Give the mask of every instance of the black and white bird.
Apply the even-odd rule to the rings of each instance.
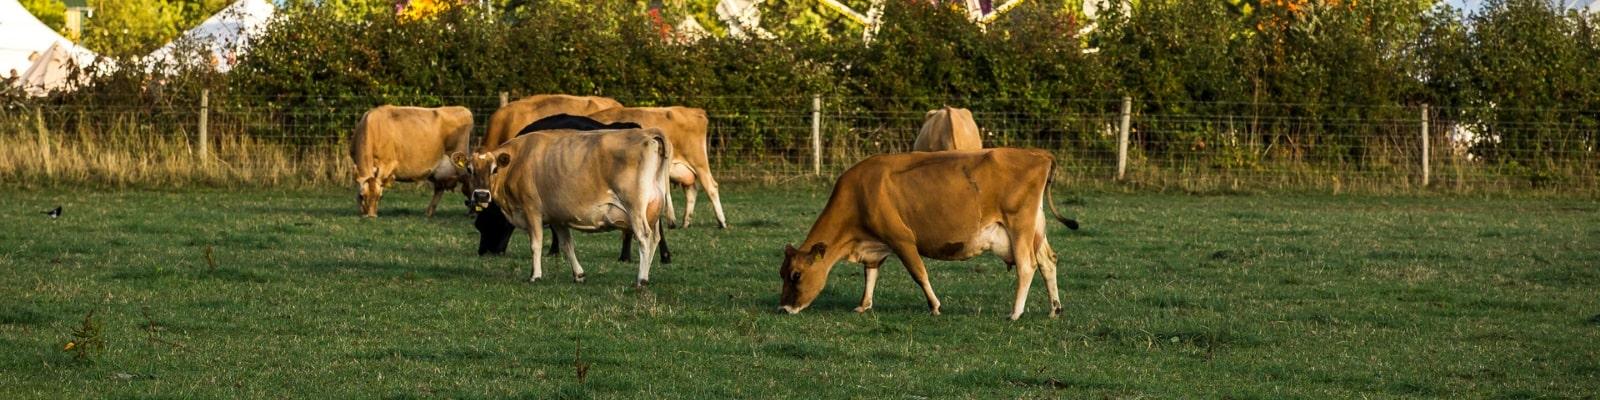
[[[61,206],[54,208],[56,209],[40,212],[47,215],[52,219],[59,218],[61,215],[63,210]]]

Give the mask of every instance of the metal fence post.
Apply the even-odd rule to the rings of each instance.
[[[1430,182],[1430,170],[1429,115],[1429,105],[1424,103],[1421,107],[1421,156],[1422,176],[1421,180],[1423,188],[1429,186]]]
[[[209,89],[203,89],[200,98],[200,106],[198,124],[198,136],[199,158],[202,163],[209,161],[208,154],[209,143],[208,138],[209,95]]]
[[[1118,139],[1117,168],[1116,180],[1124,180],[1127,162],[1127,154],[1129,143],[1129,134],[1131,118],[1131,97],[1124,96],[1122,102]]]
[[[812,103],[812,129],[811,129],[813,175],[820,176],[821,170],[820,164],[822,155],[821,144],[821,135],[820,131],[821,125],[821,111],[822,101],[820,95],[814,95]]]
[[[503,92],[499,92],[499,106],[504,107],[509,101],[509,93],[501,91]]]

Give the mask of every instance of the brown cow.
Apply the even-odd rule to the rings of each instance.
[[[515,137],[518,132],[528,125],[543,118],[563,113],[576,116],[585,116],[601,110],[623,107],[620,102],[606,97],[580,96],[554,94],[552,95],[535,95],[516,100],[505,105],[492,114],[480,150],[491,150]]]
[[[1060,216],[1051,201],[1048,189],[1054,166],[1053,156],[1043,150],[999,149],[967,151],[923,152],[878,155],[859,162],[839,177],[825,208],[798,249],[787,245],[780,275],[783,280],[779,311],[797,313],[808,306],[822,290],[832,267],[842,259],[864,263],[866,271],[865,291],[857,313],[870,309],[879,266],[891,253],[900,259],[922,290],[934,315],[939,314],[940,303],[930,284],[921,257],[949,260],[966,260],[990,250],[1015,267],[1018,281],[1011,319],[1019,318],[1037,265],[1042,272],[1050,295],[1052,318],[1061,310],[1056,278],[1056,257],[1047,240],[1044,207],[1049,203],[1051,213],[1070,228],[1077,229],[1077,222]]]
[[[975,150],[981,149],[982,145],[980,133],[969,110],[962,108],[945,107],[927,112],[925,116],[925,121],[913,146],[913,151]]]
[[[444,191],[455,187],[461,173],[447,155],[467,150],[473,125],[472,112],[463,107],[422,108],[384,105],[368,111],[357,125],[350,140],[350,155],[355,166],[354,177],[358,187],[358,208],[363,216],[376,218],[378,204],[386,187],[395,181],[408,181],[428,180],[433,184],[434,192],[426,213],[431,218]]]
[[[696,200],[696,184],[703,186],[711,202],[719,227],[728,228],[720,198],[719,188],[709,168],[707,137],[708,121],[705,111],[699,108],[679,107],[652,107],[648,108],[617,108],[599,111],[588,115],[588,117],[606,123],[628,122],[637,123],[643,127],[660,129],[670,141],[675,155],[671,169],[672,182],[684,187],[686,192],[685,212],[682,226],[687,227],[690,223]],[[668,222],[675,222],[675,215],[668,215]]]
[[[666,192],[672,149],[664,135],[657,129],[631,129],[592,131],[558,130],[536,132],[516,138],[491,151],[474,153],[471,157],[457,152],[452,158],[468,166],[474,189],[471,198],[477,207],[487,207],[492,200],[515,226],[530,233],[533,260],[530,282],[542,278],[542,226],[548,224],[560,242],[565,258],[573,268],[574,280],[583,282],[585,274],[576,257],[569,229],[592,232],[620,229],[631,231],[639,244],[640,267],[636,283],[640,286],[648,284],[650,265],[663,232],[660,219],[663,209],[671,202]]]

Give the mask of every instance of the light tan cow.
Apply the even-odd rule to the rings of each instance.
[[[981,135],[970,111],[963,108],[944,107],[926,112],[925,120],[913,145],[913,151],[975,150],[982,149]]]
[[[592,131],[556,130],[535,132],[515,138],[490,151],[452,155],[455,161],[468,166],[474,189],[471,198],[477,207],[486,207],[493,201],[510,222],[530,234],[533,260],[530,282],[542,278],[542,226],[548,224],[561,243],[560,247],[573,271],[575,281],[583,282],[585,274],[576,257],[569,229],[591,232],[621,229],[632,232],[639,245],[640,264],[636,285],[648,285],[649,270],[655,250],[664,232],[659,216],[671,201],[666,190],[672,149],[665,136],[657,128]]]
[[[431,218],[444,191],[454,188],[462,174],[449,159],[450,154],[468,150],[473,121],[471,111],[463,107],[422,108],[384,105],[368,111],[357,125],[350,140],[350,155],[354,165],[354,178],[358,187],[357,203],[361,214],[366,217],[376,217],[378,205],[385,188],[395,181],[412,181],[427,180],[433,184],[434,193],[427,209],[427,215]]]
[[[639,124],[643,127],[660,129],[671,143],[675,155],[671,167],[672,182],[684,187],[686,195],[685,210],[682,227],[690,224],[697,196],[697,185],[704,188],[711,202],[719,227],[728,228],[720,197],[719,189],[709,167],[707,138],[708,122],[706,113],[703,109],[686,107],[642,107],[638,108],[616,108],[599,111],[588,115],[588,117],[605,123],[630,122]],[[669,222],[675,222],[675,215],[668,215]]]
[[[826,206],[799,247],[787,246],[780,275],[783,280],[779,311],[796,314],[808,306],[822,290],[832,267],[842,259],[865,264],[866,288],[858,312],[870,310],[879,267],[891,253],[900,259],[922,290],[934,315],[939,314],[940,304],[930,284],[921,257],[948,260],[965,260],[990,251],[1017,270],[1016,296],[1010,319],[1019,318],[1037,266],[1044,276],[1054,316],[1061,310],[1056,277],[1056,257],[1046,238],[1045,206],[1068,228],[1077,229],[1077,222],[1061,217],[1050,200],[1049,187],[1054,166],[1053,156],[1041,150],[1001,149],[966,151],[920,152],[878,155],[856,164],[839,177]]]
[[[509,103],[502,107],[492,114],[481,147],[485,150],[491,150],[515,137],[518,132],[528,125],[543,118],[559,114],[567,114],[577,116],[585,116],[601,110],[623,107],[620,102],[606,97],[548,94],[525,97]]]

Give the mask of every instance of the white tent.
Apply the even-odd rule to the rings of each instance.
[[[264,31],[276,10],[274,5],[266,0],[238,0],[144,58],[148,68],[158,68],[164,72],[172,72],[179,65],[210,65],[220,72],[227,72],[248,50],[250,40]]]
[[[0,0],[0,78],[10,78],[13,74],[20,75],[25,72],[34,64],[34,60],[58,43],[68,47],[75,54],[87,54],[89,59],[94,59],[94,53],[73,44],[40,21],[28,11],[16,0]]]
[[[764,39],[770,39],[775,36],[759,26],[761,18],[761,12],[757,6],[765,0],[722,0],[715,6],[715,11],[719,19],[726,24],[729,36],[736,38],[742,38],[753,36]]]
[[[87,73],[78,75],[78,82],[68,80],[76,69],[88,67],[96,61],[98,57],[95,53],[73,44],[63,41],[52,45],[38,56],[30,67],[23,73],[18,84],[31,96],[44,96],[54,91],[73,90],[79,85],[86,83],[89,77]]]

